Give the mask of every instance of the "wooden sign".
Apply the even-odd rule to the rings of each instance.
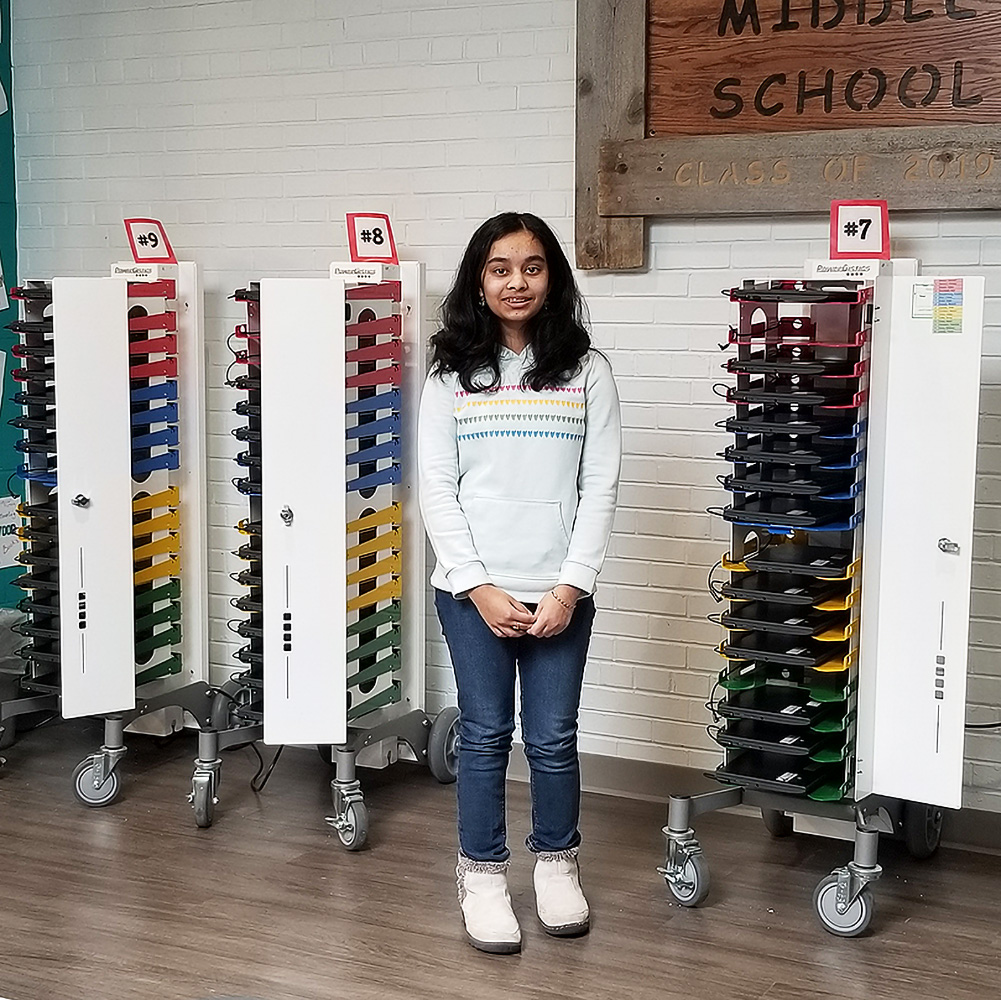
[[[584,268],[641,267],[643,255],[642,221],[646,217],[768,215],[827,211],[832,200],[887,200],[890,210],[1001,207],[1001,3],[994,0],[615,0],[578,0],[577,177],[577,264]],[[636,37],[641,22],[646,36]]]
[[[986,0],[648,0],[647,136],[782,132],[903,126],[1001,123],[1001,4]]]

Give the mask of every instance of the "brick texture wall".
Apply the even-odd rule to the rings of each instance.
[[[222,385],[229,357],[224,340],[241,313],[226,297],[245,282],[264,275],[321,274],[330,259],[345,256],[344,212],[369,209],[391,213],[403,257],[425,261],[432,305],[443,295],[463,245],[478,222],[499,210],[528,209],[550,220],[572,253],[574,51],[574,2],[371,0],[355,5],[308,0],[12,0],[21,277],[102,273],[127,252],[121,218],[148,214],[163,220],[178,252],[204,269],[208,342],[212,655],[217,677],[229,673],[234,646],[226,629],[240,500],[230,484],[234,393]],[[725,532],[703,509],[718,500],[721,401],[711,393],[730,312],[719,291],[743,278],[796,274],[805,257],[825,254],[826,219],[817,217],[653,223],[646,273],[579,275],[591,312],[596,342],[612,359],[623,401],[625,442],[621,500],[598,601],[600,609],[583,701],[582,749],[623,758],[708,767],[718,760],[703,707],[717,663],[704,576],[725,545]],[[973,722],[1001,717],[1001,241],[988,213],[906,213],[891,220],[896,254],[921,258],[929,274],[985,273],[988,291],[976,529],[969,715]],[[968,738],[967,802],[1001,812],[1001,736],[981,732]],[[429,620],[428,701],[432,709],[449,701],[452,689],[445,650],[434,622]]]

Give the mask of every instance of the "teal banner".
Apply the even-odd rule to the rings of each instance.
[[[7,293],[17,278],[16,237],[16,200],[14,146],[10,0],[0,0],[0,268],[2,272],[2,287],[0,291],[0,351],[2,366],[2,379],[0,383],[0,607],[13,607],[23,594],[9,583],[22,569],[7,565],[18,548],[13,539],[15,519],[11,518],[11,501],[5,498],[12,494],[20,495],[20,482],[15,476],[19,453],[14,450],[14,444],[21,434],[9,425],[9,420],[20,411],[11,400],[14,391],[11,370],[17,366],[10,349],[17,338],[5,327],[17,317],[16,303],[9,299]]]

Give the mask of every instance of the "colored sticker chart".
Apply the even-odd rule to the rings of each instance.
[[[961,334],[963,329],[963,287],[964,283],[962,278],[935,278],[933,282],[932,327],[933,334],[957,336]]]

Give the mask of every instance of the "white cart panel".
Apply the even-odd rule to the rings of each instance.
[[[268,458],[262,469],[264,661],[264,738],[268,744],[297,743],[340,744],[346,741],[345,532],[345,414],[344,283],[328,279],[265,279],[260,284],[261,327],[268,332],[261,339],[261,373],[262,385],[261,450]],[[268,400],[289,400],[288,405],[267,407]]]
[[[58,448],[58,500],[60,563],[60,632],[62,715],[67,718],[129,710],[135,706],[135,648],[134,644],[131,461],[127,282],[120,278],[61,278],[53,280],[56,424]]]
[[[928,276],[887,279],[876,287],[881,306],[874,323],[867,470],[859,708],[858,797],[872,793],[953,808],[961,806],[971,565],[984,287],[984,278],[936,279]]]

